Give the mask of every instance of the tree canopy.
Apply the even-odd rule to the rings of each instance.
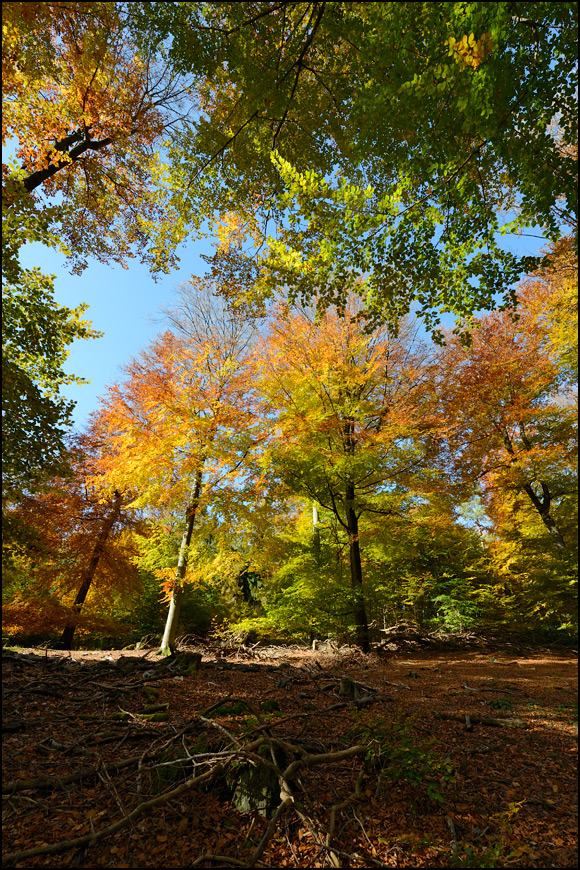
[[[195,76],[197,114],[168,139],[169,186],[174,212],[191,225],[235,212],[237,243],[218,247],[213,274],[239,299],[239,275],[253,266],[259,279],[252,292],[263,299],[285,285],[292,298],[344,306],[348,293],[358,286],[372,319],[394,321],[415,302],[429,329],[436,329],[439,310],[453,311],[460,318],[493,304],[494,293],[510,297],[510,286],[534,263],[513,253],[501,237],[539,224],[552,239],[576,219],[577,196],[576,173],[577,111],[576,4],[566,3],[257,3],[133,3],[133,23],[144,46],[161,48],[178,71]]]

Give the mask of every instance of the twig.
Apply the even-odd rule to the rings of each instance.
[[[218,723],[199,714],[197,717],[206,724],[211,726],[215,728],[225,734],[228,739],[237,747],[240,748],[241,746],[240,741],[235,737],[224,727]]]
[[[243,866],[250,868],[257,866],[257,861],[262,854],[273,834],[277,823],[285,811],[294,801],[293,797],[289,795],[283,799],[269,823],[261,840],[250,858]]]
[[[471,692],[493,692],[505,694],[517,694],[513,691],[501,688],[481,687],[475,688],[465,684],[461,687]]]
[[[140,804],[132,811],[122,819],[117,821],[95,833],[91,833],[71,840],[67,840],[22,851],[7,854],[3,859],[3,864],[7,866],[23,861],[31,857],[42,854],[53,854],[70,850],[90,843],[92,845],[96,842],[112,834],[137,818],[145,811],[158,805],[169,801],[191,788],[209,780],[223,770],[224,764],[220,763],[210,770],[196,777],[190,778],[172,790]]]

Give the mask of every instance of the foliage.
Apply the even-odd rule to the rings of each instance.
[[[74,405],[59,393],[63,386],[73,383],[84,383],[83,379],[67,373],[64,368],[69,346],[75,339],[95,338],[102,334],[90,329],[90,322],[81,317],[87,305],[81,305],[73,309],[57,304],[54,297],[54,276],[45,275],[36,267],[24,269],[19,262],[19,252],[24,243],[38,241],[53,247],[62,247],[54,233],[48,229],[52,212],[41,214],[28,196],[15,184],[12,189],[12,205],[7,209],[3,200],[3,224],[2,261],[3,277],[2,361],[3,401],[2,409],[3,496],[15,500],[26,491],[35,491],[50,478],[66,471],[65,431],[70,424]]]
[[[172,544],[164,544],[160,530],[171,531],[161,522],[151,540],[156,554],[143,567],[156,570],[170,605],[161,649],[169,651],[174,647],[184,582],[202,585],[225,572],[238,574],[245,563],[234,547],[215,548],[219,528],[226,529],[230,515],[249,516],[250,501],[260,497],[248,473],[249,457],[261,438],[260,423],[254,415],[254,399],[248,375],[248,330],[211,300],[211,288],[193,287],[189,300],[189,307],[174,317],[179,333],[166,332],[127,367],[128,379],[122,384],[112,386],[93,425],[106,446],[100,458],[100,472],[112,483],[133,492],[132,507],[143,508],[160,520],[172,513],[181,515],[182,534],[176,568],[158,557]],[[213,569],[207,570],[213,556]]]
[[[493,585],[504,601],[505,620],[510,612],[526,624],[571,627],[575,624],[577,513],[577,411],[572,392],[574,369],[570,352],[574,327],[571,315],[565,327],[557,327],[559,307],[568,296],[575,276],[568,242],[562,242],[555,266],[524,282],[518,290],[519,302],[518,311],[497,312],[477,320],[471,345],[467,348],[451,337],[441,357],[441,393],[446,415],[454,421],[448,436],[448,473],[451,486],[479,484],[485,509],[492,525],[487,528],[489,566],[496,579]]]
[[[38,241],[63,251],[78,272],[86,266],[88,255],[106,262],[121,261],[147,246],[144,220],[161,220],[152,185],[156,146],[179,101],[179,86],[155,59],[137,54],[126,29],[120,3],[64,3],[10,2],[3,6],[2,142],[16,152],[14,158],[3,166],[3,273],[6,281],[3,299],[3,452],[6,461],[4,491],[10,499],[37,488],[47,479],[66,471],[63,437],[70,423],[73,404],[59,395],[61,386],[84,381],[63,371],[68,346],[74,339],[99,336],[81,316],[87,305],[70,309],[55,302],[52,276],[44,275],[38,268],[24,269],[19,265],[19,251],[26,242]]]
[[[563,226],[576,224],[577,91],[576,8],[573,3],[527,3],[524,16],[505,3],[176,3],[132,3],[131,21],[145,50],[162,50],[177,71],[193,75],[196,85],[192,97],[198,114],[169,136],[167,179],[176,220],[199,229],[205,217],[229,228],[213,262],[213,277],[234,301],[256,303],[285,288],[293,299],[344,308],[350,291],[361,293],[372,321],[397,321],[415,302],[429,329],[438,327],[438,310],[453,311],[460,319],[492,304],[496,292],[512,300],[511,284],[534,260],[514,256],[499,236],[540,224],[554,240]],[[259,279],[249,291],[248,276]]]
[[[389,720],[372,712],[361,713],[360,721],[350,729],[350,737],[367,745],[366,763],[371,771],[379,773],[379,785],[383,778],[392,783],[408,782],[415,786],[426,782],[426,791],[428,799],[441,803],[445,802],[438,786],[444,782],[454,782],[454,764],[447,758],[443,758],[436,750],[437,740],[418,741],[412,733],[412,724],[407,719]]]
[[[159,510],[178,509],[189,501],[196,473],[203,473],[203,494],[200,500],[200,511],[221,493],[235,497],[235,488],[228,486],[253,442],[252,431],[253,420],[246,361],[236,357],[235,343],[229,343],[226,337],[213,334],[207,323],[208,331],[187,337],[166,331],[126,367],[127,380],[110,387],[93,425],[108,447],[100,459],[102,473],[134,492],[133,506]]]
[[[557,353],[545,324],[546,313],[542,319],[537,316],[538,293],[543,285],[526,284],[519,290],[520,302],[518,317],[511,311],[493,313],[478,320],[471,345],[467,348],[451,337],[442,358],[441,392],[447,416],[455,421],[449,436],[450,463],[465,479],[483,481],[484,497],[488,502],[501,493],[502,502],[520,492],[525,495],[541,519],[554,544],[563,551],[567,545],[556,520],[560,514],[565,522],[572,508],[572,497],[577,488],[576,469],[576,414],[571,402],[561,395],[563,376]]]
[[[363,332],[355,303],[343,317],[329,311],[318,321],[311,312],[282,308],[273,319],[268,335],[260,347],[258,360],[260,389],[275,421],[264,459],[273,462],[287,486],[298,495],[308,497],[333,516],[347,538],[350,559],[351,609],[359,643],[368,645],[368,631],[365,610],[359,523],[363,515],[393,515],[418,498],[418,491],[429,487],[434,421],[430,415],[429,354],[415,340],[411,325],[401,329],[397,339],[385,328],[372,334]]]
[[[505,497],[499,498],[488,508],[494,523],[488,553],[489,566],[495,578],[494,588],[499,600],[503,600],[503,614],[494,607],[495,618],[513,626],[537,629],[560,629],[564,632],[577,630],[577,580],[578,576],[577,553],[577,513],[575,509],[561,515],[560,524],[566,536],[567,548],[564,552],[549,546],[543,524],[535,511],[524,497]]]
[[[3,339],[6,587],[11,620],[52,626],[62,623],[100,527],[113,517],[116,497],[130,500],[88,597],[87,617],[131,621],[136,628],[157,632],[159,587],[172,604],[185,578],[184,629],[204,633],[216,619],[229,619],[229,632],[256,631],[270,637],[353,636],[367,649],[370,631],[403,619],[425,629],[463,630],[492,621],[554,628],[573,626],[576,565],[576,493],[577,257],[574,232],[577,200],[576,6],[570,3],[526,3],[525,13],[506,3],[33,3],[4,3],[3,62],[3,140],[16,154],[3,169],[3,265],[5,280]],[[91,426],[94,442],[85,455],[67,453],[64,436],[73,411],[60,389],[80,379],[64,371],[72,340],[97,336],[78,308],[56,305],[52,277],[21,266],[18,255],[28,241],[59,248],[78,273],[91,257],[124,263],[138,253],[155,272],[176,264],[175,248],[189,233],[218,235],[208,281],[192,280],[168,315],[172,327],[126,367],[126,381],[112,386]],[[551,243],[543,260],[515,256],[503,238],[539,225]],[[457,324],[441,351],[420,343],[412,309],[440,342],[439,312],[454,312]],[[473,315],[499,300],[501,308],[485,318]],[[530,275],[514,293],[512,286],[524,269]],[[148,520],[136,535],[136,511]]]
[[[365,582],[365,600],[373,639],[383,639],[380,630],[400,622],[412,623],[422,630],[465,631],[484,624],[493,624],[503,617],[513,619],[513,611],[499,598],[494,574],[488,562],[485,548],[476,533],[456,523],[451,511],[434,498],[419,509],[400,510],[397,516],[362,518],[359,527],[362,569]],[[308,639],[328,637],[343,642],[352,637],[356,627],[353,621],[348,540],[333,514],[320,509],[318,526],[312,527],[312,510],[309,502],[302,502],[304,508],[266,545],[271,571],[264,578],[259,590],[259,607],[247,615],[231,614],[231,634],[251,633],[252,638]]]
[[[547,250],[552,264],[539,270],[522,283],[521,292],[525,295],[526,307],[532,316],[538,319],[556,353],[563,374],[563,385],[577,386],[578,378],[578,261],[573,238],[565,237]]]
[[[183,85],[167,73],[159,59],[137,52],[129,36],[122,4],[108,2],[63,4],[10,2],[5,4],[3,19],[3,143],[12,138],[16,143],[17,174],[44,209],[50,201],[62,201],[66,207],[54,215],[76,271],[84,269],[89,255],[109,263],[112,259],[123,263],[138,250],[145,255],[148,221],[161,222],[161,213],[152,186],[158,160],[155,156],[165,129],[176,119]],[[15,176],[15,166],[3,165],[3,176],[9,180]]]
[[[72,477],[52,479],[44,492],[24,495],[7,509],[3,551],[3,625],[10,631],[56,631],[69,621],[74,611],[73,602],[92,562],[101,530],[111,513],[114,496],[94,483],[95,446],[86,438],[71,445]],[[81,630],[88,627],[110,633],[119,628],[120,603],[131,599],[140,583],[133,564],[135,549],[132,533],[140,524],[133,512],[120,508],[115,524],[105,539],[90,580],[85,611],[78,620]]]
[[[164,625],[167,594],[163,587],[170,570],[170,566],[175,566],[179,545],[179,535],[169,536],[166,531],[162,534],[170,546],[166,547],[167,553],[162,558],[158,552],[156,559],[152,558],[154,548],[145,535],[138,536],[136,542],[137,555],[135,560],[140,567],[146,563],[161,566],[151,570],[140,569],[141,586],[128,604],[124,618],[132,627],[132,631],[137,639],[149,634],[161,635]],[[208,636],[216,619],[224,618],[227,611],[223,587],[212,578],[193,580],[190,575],[189,582],[185,585],[180,614],[180,629],[183,634],[193,634],[197,636]]]

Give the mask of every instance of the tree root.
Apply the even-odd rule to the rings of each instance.
[[[92,845],[118,831],[152,808],[171,801],[187,790],[207,784],[224,772],[232,761],[265,766],[275,773],[280,783],[280,802],[261,839],[249,858],[245,861],[206,853],[194,861],[192,866],[211,861],[221,862],[227,866],[258,867],[260,858],[272,838],[283,815],[290,807],[309,830],[320,849],[328,854],[334,866],[338,866],[340,852],[331,846],[338,813],[360,798],[360,789],[365,771],[360,772],[352,795],[334,805],[330,811],[330,822],[326,836],[318,833],[322,826],[317,820],[310,819],[297,805],[294,792],[299,771],[319,765],[328,765],[366,754],[366,746],[356,745],[343,750],[316,753],[308,752],[297,744],[262,734],[244,745],[220,725],[216,729],[223,733],[233,745],[228,751],[204,754],[200,763],[210,767],[201,774],[188,777],[183,783],[168,791],[140,803],[120,819],[98,831],[78,837],[7,854],[3,859],[3,865],[9,866],[39,855],[50,855]],[[43,778],[11,783],[3,790],[9,794],[26,789],[43,788],[64,785],[92,774],[106,779],[114,789],[109,773],[143,762],[143,756],[137,756],[123,761],[100,766],[65,777]],[[261,754],[265,746],[270,752],[271,760]],[[199,717],[209,725],[218,726],[214,721]]]

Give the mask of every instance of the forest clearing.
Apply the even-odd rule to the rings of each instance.
[[[206,647],[180,647],[180,654],[199,650],[203,656],[200,667],[156,657],[152,651],[75,652],[68,655],[40,649],[3,652],[6,724],[3,791],[7,807],[3,831],[5,864],[17,867],[577,867],[577,653],[490,644],[491,649],[440,651],[419,648],[368,654],[346,647],[314,651],[302,646],[238,648],[219,653]],[[254,809],[240,810],[240,769],[251,759],[258,766],[273,759],[274,773],[253,782]],[[159,722],[140,714],[154,709],[163,712]]]

